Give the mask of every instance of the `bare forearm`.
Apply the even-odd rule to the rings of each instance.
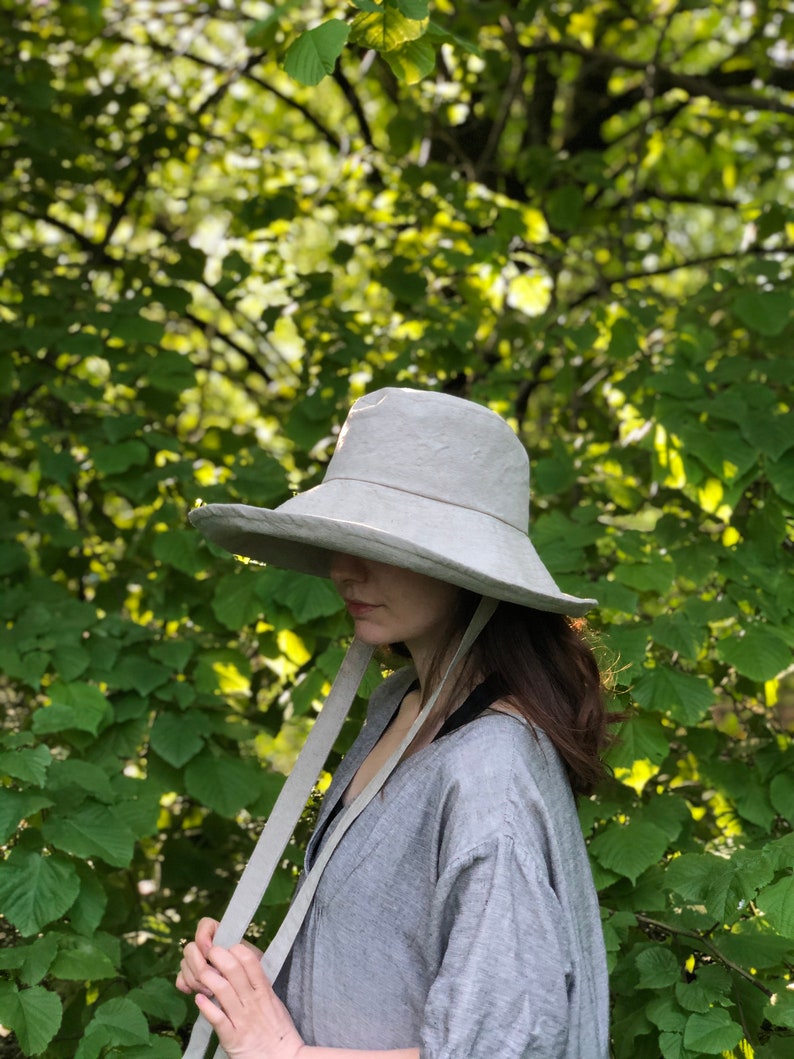
[[[310,1046],[304,1045],[298,1053],[297,1059],[420,1059],[420,1053],[418,1048],[387,1050],[366,1050]]]

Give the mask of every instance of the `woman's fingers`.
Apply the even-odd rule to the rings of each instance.
[[[200,920],[197,926],[195,940],[185,946],[179,972],[176,981],[177,988],[184,993],[201,992],[207,995],[211,995],[205,986],[200,982],[201,975],[206,966],[206,958],[214,942],[214,938],[219,925],[218,921],[209,917],[205,917]]]
[[[237,997],[244,1001],[249,1000],[252,993],[261,993],[269,984],[255,955],[242,945],[237,945],[228,950],[218,946],[212,946],[208,955],[209,974],[202,975],[202,982],[214,990],[223,1004],[223,999],[217,992],[218,987],[212,972],[222,977],[233,989]]]
[[[231,947],[228,951],[228,955],[232,956],[244,973],[249,986],[254,992],[261,992],[271,985],[265,974],[256,951],[248,947],[244,942]]]
[[[179,989],[184,992],[203,992],[210,997],[211,993],[203,983],[202,976],[208,965],[204,955],[196,942],[190,942],[185,947],[176,984]]]
[[[209,917],[204,917],[199,921],[196,932],[195,941],[204,957],[206,958],[214,942],[215,935],[219,926],[219,922]]]

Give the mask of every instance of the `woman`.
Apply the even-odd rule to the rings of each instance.
[[[322,485],[270,511],[232,504],[198,508],[191,518],[211,539],[237,554],[331,577],[354,621],[356,638],[372,645],[399,644],[412,660],[376,689],[366,724],[333,779],[306,854],[306,869],[317,888],[288,960],[271,987],[252,946],[213,946],[216,922],[204,919],[185,953],[177,986],[191,993],[232,1059],[314,1059],[377,1056],[387,1059],[604,1059],[607,1053],[607,980],[598,906],[573,799],[598,780],[607,724],[596,662],[568,616],[580,615],[595,602],[561,593],[528,539],[529,476],[525,450],[506,423],[486,408],[446,395],[388,388],[362,398],[351,409]],[[399,762],[373,798],[381,773]]]

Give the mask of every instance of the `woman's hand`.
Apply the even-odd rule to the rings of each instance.
[[[197,977],[196,1001],[200,1010],[215,1031],[229,1059],[297,1059],[304,1045],[286,1008],[275,994],[252,947],[242,944],[226,949],[211,945],[206,955],[205,968]]]
[[[212,947],[219,924],[217,920],[207,917],[201,919],[198,924],[194,941],[189,943],[185,947],[179,973],[176,980],[176,987],[184,993],[201,993],[208,996],[212,995],[202,983],[201,977],[208,967],[208,955]],[[241,943],[256,956],[257,960],[261,959],[262,952],[249,942]]]

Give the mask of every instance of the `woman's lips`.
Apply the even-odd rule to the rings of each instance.
[[[355,618],[362,617],[376,609],[376,605],[357,600],[346,600],[346,607],[349,613]]]

